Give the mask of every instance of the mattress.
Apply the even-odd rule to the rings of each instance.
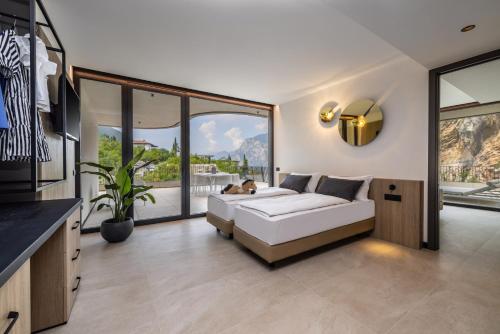
[[[235,208],[243,201],[255,200],[270,197],[285,196],[293,194],[297,194],[297,192],[287,189],[280,188],[276,187],[270,187],[260,190],[258,190],[256,195],[246,195],[245,199],[241,199],[241,195],[209,195],[207,207],[207,211],[227,221],[231,221],[234,220],[235,214]],[[226,199],[230,196],[234,196],[238,200],[229,201]]]
[[[235,225],[242,230],[251,235],[270,245],[276,245],[309,236],[342,226],[371,218],[375,216],[375,204],[373,200],[355,201],[348,203],[281,215],[270,217],[254,210],[237,206],[235,209]]]

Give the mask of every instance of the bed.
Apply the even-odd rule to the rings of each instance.
[[[235,208],[235,225],[233,229],[234,237],[237,241],[255,253],[270,264],[288,257],[352,236],[374,230],[375,224],[375,204],[373,200],[355,200],[351,202],[334,197],[318,194],[302,194],[270,199],[266,201],[259,200],[241,204]]]
[[[276,187],[268,187],[270,188],[259,189],[255,195],[248,195],[210,194],[208,200],[207,221],[214,226],[217,230],[224,233],[230,237],[232,237],[234,223],[235,209],[242,202],[272,197],[291,195],[298,194],[295,191]]]

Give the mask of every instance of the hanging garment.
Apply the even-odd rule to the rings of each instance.
[[[2,84],[0,82],[0,130],[9,128],[9,124],[8,122],[4,104],[4,97],[3,99],[4,94],[3,93],[4,89]]]
[[[31,125],[30,102],[30,88],[29,71],[21,64],[19,56],[19,50],[15,40],[15,32],[12,30],[6,30],[0,34],[0,76],[6,79],[4,101],[6,113],[10,128],[0,132],[0,161],[25,161],[31,159]],[[50,161],[50,156],[39,113],[37,111],[36,115],[37,161]]]
[[[37,83],[36,88],[36,101],[38,110],[42,112],[50,112],[50,101],[47,82],[47,77],[50,75],[55,75],[57,71],[57,64],[49,60],[47,49],[43,41],[38,37],[36,37],[36,79]],[[25,67],[29,68],[30,60],[30,37],[27,33],[24,37],[16,36],[16,42],[19,47],[20,58],[21,62]]]

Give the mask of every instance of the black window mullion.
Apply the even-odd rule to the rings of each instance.
[[[122,107],[121,105],[122,113],[122,165],[125,166],[133,157],[133,95],[132,88],[127,86],[122,86]],[[133,209],[134,205],[132,204],[127,213],[128,216],[133,217]]]
[[[182,96],[181,99],[181,179],[181,192],[182,200],[181,198],[182,208],[182,216],[187,217],[191,216],[190,211],[190,158],[190,124],[189,120],[190,116],[190,111],[189,96]]]

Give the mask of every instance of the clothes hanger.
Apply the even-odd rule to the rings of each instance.
[[[14,21],[13,26],[12,28],[16,35],[18,35],[17,26],[17,18],[15,18]]]

